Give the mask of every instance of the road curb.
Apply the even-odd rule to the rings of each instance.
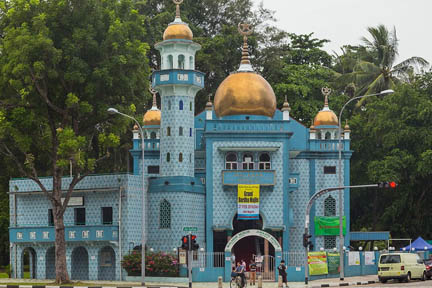
[[[57,285],[59,286],[45,285],[0,285],[0,288],[185,288],[187,287],[177,286],[127,286],[88,286],[90,287],[82,286],[65,286]]]
[[[377,283],[377,281],[372,281],[365,281],[351,282],[333,283],[325,283],[309,286],[304,286],[306,287],[311,288],[315,288],[332,287],[339,287],[350,286],[354,286],[367,285]]]

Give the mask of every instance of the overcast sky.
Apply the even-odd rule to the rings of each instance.
[[[383,24],[389,28],[396,27],[397,35],[399,42],[399,55],[398,62],[413,56],[419,56],[424,58],[432,64],[432,0],[253,0],[257,6],[262,1],[265,7],[275,11],[277,20],[276,26],[286,31],[298,34],[306,34],[314,31],[315,38],[326,39],[332,41],[323,48],[329,52],[335,51],[339,54],[341,46],[347,44],[360,44],[360,37],[368,35],[367,27]]]

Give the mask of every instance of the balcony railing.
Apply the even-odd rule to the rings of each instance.
[[[85,225],[81,226],[67,226],[65,229],[65,237],[66,241],[118,241],[118,226],[114,225]],[[55,242],[55,232],[53,226],[36,226],[34,227],[10,227],[9,232],[10,242]]]
[[[275,186],[275,170],[222,170],[222,181],[224,185],[234,186],[240,184],[259,184],[262,186]]]

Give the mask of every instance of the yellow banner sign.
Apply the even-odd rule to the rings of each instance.
[[[259,219],[259,191],[260,185],[258,184],[251,185],[239,184],[238,187],[238,220],[255,220]]]

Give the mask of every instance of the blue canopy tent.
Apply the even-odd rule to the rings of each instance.
[[[402,251],[405,247],[405,250],[409,251],[413,249],[414,247],[415,251],[432,251],[432,245],[430,244],[421,237],[419,237],[409,245],[402,248],[401,249]],[[424,248],[426,247],[427,249]]]

